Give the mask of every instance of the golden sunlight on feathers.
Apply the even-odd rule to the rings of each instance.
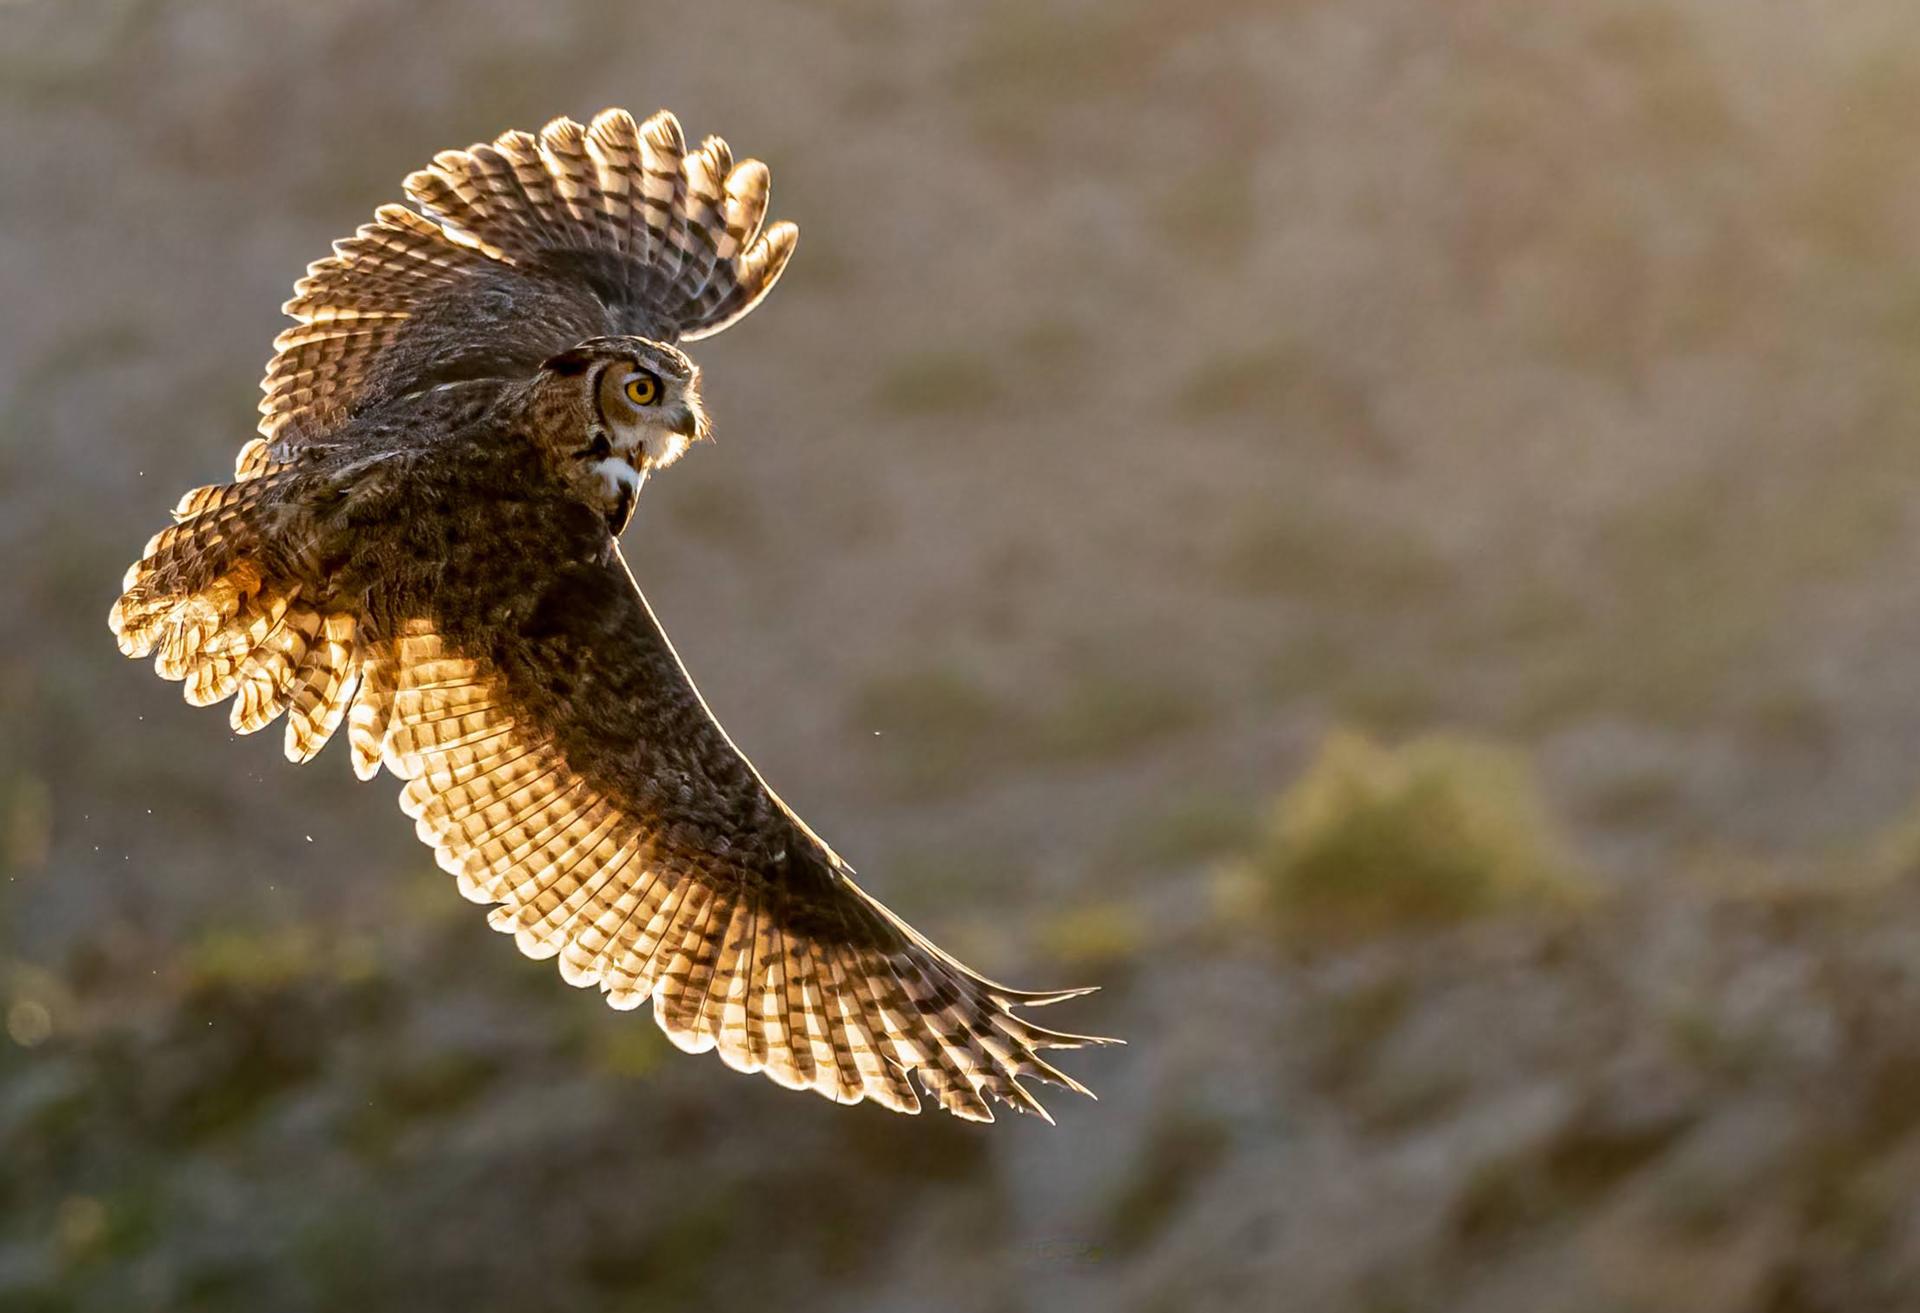
[[[190,491],[129,573],[110,620],[125,654],[147,657],[198,706],[230,699],[233,729],[251,734],[286,714],[285,755],[306,762],[346,723],[356,774],[368,779],[383,765],[406,782],[400,805],[467,899],[494,905],[488,920],[531,958],[554,958],[568,983],[597,986],[616,1009],[652,1004],[654,1019],[678,1047],[834,1100],[917,1112],[921,1089],[958,1117],[991,1121],[991,1101],[1046,1118],[1023,1078],[1087,1093],[1039,1052],[1112,1042],[1038,1027],[1016,1011],[1085,993],[1012,991],[961,966],[854,884],[851,869],[784,806],[711,718],[613,544],[639,482],[607,501],[610,395],[681,443],[705,431],[695,368],[673,346],[731,325],[765,297],[795,247],[792,224],[766,225],[768,171],[711,136],[692,151],[669,113],[639,123],[614,110],[438,155],[405,186],[426,216],[390,204],[300,279],[263,385],[260,433],[238,456],[235,483]],[[646,373],[646,394],[622,393],[615,370]]]

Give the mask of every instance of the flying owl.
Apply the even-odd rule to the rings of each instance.
[[[234,481],[190,490],[126,576],[109,622],[127,656],[146,657],[197,706],[230,699],[233,729],[251,734],[285,715],[286,756],[309,761],[344,724],[359,777],[387,769],[405,782],[400,804],[468,900],[491,905],[490,924],[622,1010],[651,1002],[655,1020],[677,1046],[836,1100],[918,1112],[920,1088],[957,1116],[992,1121],[989,1098],[1046,1118],[1022,1076],[1087,1093],[1038,1051],[1112,1042],[1042,1028],[1016,1011],[1087,993],[1015,991],[965,968],[854,883],[852,869],[780,801],[713,718],[635,584],[617,545],[643,483],[709,435],[700,369],[679,346],[731,326],[767,295],[793,253],[798,230],[785,221],[765,227],[769,171],[712,136],[691,150],[675,117],[607,110],[586,126],[567,119],[439,156],[403,184],[417,210],[388,204],[298,281],[264,381],[259,433],[238,452]]]

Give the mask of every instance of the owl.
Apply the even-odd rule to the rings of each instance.
[[[852,868],[776,796],[710,713],[631,576],[617,544],[644,483],[710,435],[699,367],[681,348],[746,316],[772,288],[796,246],[793,224],[766,225],[769,171],[712,136],[691,150],[675,117],[608,110],[584,126],[567,118],[435,158],[403,183],[417,209],[388,204],[299,280],[264,380],[259,433],[239,451],[233,481],[190,490],[126,575],[109,623],[124,654],[147,658],[197,706],[230,700],[232,728],[250,734],[284,717],[286,756],[307,762],[343,727],[360,778],[385,768],[404,782],[400,805],[460,890],[531,958],[554,958],[566,982],[598,988],[615,1009],[645,1005],[676,1046],[835,1100],[918,1112],[922,1091],[956,1116],[990,1122],[992,1101],[1050,1120],[1022,1077],[1088,1093],[1039,1052],[1113,1042],[1039,1027],[1022,1011],[1087,992],[1013,990],[962,966],[855,883]]]

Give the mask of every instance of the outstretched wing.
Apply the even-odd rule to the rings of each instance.
[[[362,591],[343,587],[323,563],[351,558],[355,540],[311,508],[346,504],[305,473],[285,471],[189,493],[128,574],[110,620],[126,654],[147,657],[198,706],[233,698],[232,726],[249,734],[287,714],[286,755],[310,760],[344,721],[363,779],[384,764],[407,781],[401,804],[467,898],[496,905],[489,920],[534,958],[555,957],[570,983],[598,986],[618,1009],[652,1003],[656,1022],[684,1050],[716,1050],[729,1065],[848,1103],[870,1098],[902,1112],[920,1108],[914,1080],[952,1113],[988,1121],[991,1098],[1045,1117],[1021,1077],[1082,1089],[1037,1052],[1104,1041],[1042,1029],[1016,1011],[1077,994],[1017,992],[977,975],[938,949],[855,884],[850,869],[777,799],[712,718],[598,521],[586,516],[578,544],[509,555],[446,553],[422,602],[411,588],[367,612]],[[503,520],[487,536],[513,540],[517,527]],[[374,479],[346,500],[384,496]]]
[[[1082,1087],[1037,1056],[1036,1050],[1103,1042],[1039,1028],[1014,1011],[1081,993],[1026,994],[982,978],[941,951],[853,883],[850,869],[782,805],[713,720],[616,553],[547,571],[515,628],[486,633],[453,617],[487,614],[469,602],[409,622],[369,680],[391,690],[381,731],[386,766],[408,780],[401,804],[470,900],[497,904],[489,919],[533,958],[555,957],[568,982],[599,987],[617,1009],[652,1003],[656,1021],[683,1050],[716,1050],[728,1065],[848,1103],[868,1097],[902,1112],[920,1107],[910,1074],[944,1107],[960,1116],[990,1121],[989,1098],[1046,1116],[1018,1079],[1026,1075],[1078,1090]],[[519,596],[527,578],[501,582]]]
[[[602,112],[587,127],[565,117],[549,123],[538,136],[516,131],[463,151],[445,151],[405,181],[406,193],[425,213],[390,204],[310,268],[283,309],[298,322],[279,336],[262,385],[260,433],[241,453],[236,477],[252,477],[283,461],[303,442],[318,440],[337,418],[376,402],[449,384],[525,378],[546,358],[592,336],[632,334],[669,342],[715,334],[751,310],[777,280],[798,239],[794,225],[778,222],[761,231],[768,201],[769,171],[754,159],[736,164],[727,143],[713,136],[691,151],[677,119],[663,110],[640,124],[618,109]]]

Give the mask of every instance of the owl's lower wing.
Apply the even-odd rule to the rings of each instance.
[[[536,135],[515,131],[462,151],[445,151],[404,183],[420,212],[390,204],[310,268],[283,309],[298,322],[279,335],[262,386],[260,433],[240,454],[236,477],[246,479],[285,463],[303,443],[321,443],[337,416],[386,400],[451,384],[524,378],[545,359],[593,336],[630,333],[668,342],[713,335],[751,310],[776,282],[798,240],[794,225],[778,222],[761,231],[768,200],[769,171],[756,160],[735,163],[727,143],[713,136],[691,150],[676,118],[662,110],[641,124],[617,108],[585,124],[557,118]]]
[[[729,1065],[847,1103],[869,1098],[902,1112],[919,1110],[911,1073],[943,1107],[963,1117],[990,1121],[989,1097],[1045,1117],[1020,1076],[1083,1090],[1035,1051],[1104,1041],[1045,1030],[1015,1014],[1015,1007],[1053,1002],[1083,991],[1037,994],[1009,989],[967,970],[854,884],[847,867],[778,801],[713,720],[616,553],[603,563],[577,563],[554,570],[516,626],[487,634],[424,615],[409,622],[377,680],[393,690],[383,734],[385,764],[407,780],[401,804],[470,900],[497,904],[489,919],[533,958],[555,957],[569,983],[598,986],[617,1009],[652,1002],[655,1020],[680,1048],[717,1051]]]
[[[448,566],[429,600],[378,619],[359,609],[364,594],[323,577],[324,531],[295,473],[192,491],[129,573],[110,621],[127,655],[148,657],[199,706],[233,697],[232,726],[247,734],[287,714],[286,755],[306,761],[346,722],[356,770],[366,779],[383,764],[407,780],[401,803],[467,898],[497,905],[489,920],[534,958],[555,957],[570,983],[597,985],[619,1009],[652,1002],[655,1019],[678,1046],[847,1103],[866,1098],[907,1113],[920,1108],[912,1077],[951,1113],[990,1121],[989,1098],[1045,1117],[1021,1076],[1082,1090],[1036,1051],[1105,1041],[1041,1029],[1015,1012],[1083,992],[1023,993],[984,979],[945,954],[852,882],[850,870],[773,795],[711,717],[618,556],[555,566],[540,554]]]

